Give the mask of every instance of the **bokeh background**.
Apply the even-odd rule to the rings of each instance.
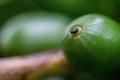
[[[84,14],[89,13],[99,13],[107,15],[112,17],[117,18],[119,17],[120,10],[119,9],[119,5],[120,1],[118,0],[1,0],[0,3],[0,14],[1,20],[0,18],[0,23],[2,23],[9,18],[15,15],[25,12],[42,11],[50,11],[57,12],[61,13],[66,14],[73,17],[77,17]]]

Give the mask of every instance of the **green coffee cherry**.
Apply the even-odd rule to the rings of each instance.
[[[6,56],[10,56],[21,55],[26,54],[33,53],[41,51],[48,50],[56,48],[59,48],[60,46],[62,34],[64,31],[65,27],[71,20],[71,18],[65,15],[61,14],[54,13],[38,12],[35,12],[31,13],[25,13],[18,15],[14,17],[10,20],[9,20],[4,24],[1,35],[2,49],[4,53],[3,55]]]
[[[66,31],[66,35],[63,40],[63,49],[65,53],[66,56],[72,65],[73,65],[79,70],[83,72],[86,72],[92,74],[105,76],[107,74],[113,71],[114,70],[118,70],[116,69],[120,68],[120,31],[120,25],[111,19],[105,16],[98,14],[90,14],[80,17],[74,21],[68,26],[68,30]]]

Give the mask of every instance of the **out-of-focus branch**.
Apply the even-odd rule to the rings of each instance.
[[[4,58],[0,59],[0,80],[40,80],[45,77],[61,75],[66,75],[72,73],[73,70],[72,69],[64,56],[63,52],[61,51],[63,50],[54,50],[52,51],[44,52],[37,54],[25,56],[19,57],[12,57]]]

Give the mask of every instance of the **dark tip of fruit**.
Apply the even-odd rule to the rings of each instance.
[[[75,34],[79,31],[78,27],[75,27],[71,29],[70,32],[71,34]]]

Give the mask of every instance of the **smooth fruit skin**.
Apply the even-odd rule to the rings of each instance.
[[[65,15],[56,13],[44,12],[33,12],[29,13],[29,12],[27,13],[23,13],[16,16],[7,21],[3,26],[3,28],[1,32],[1,42],[2,46],[3,56],[11,56],[22,55],[26,54],[35,53],[41,51],[57,48],[61,47],[60,46],[62,34],[65,28],[67,27],[65,27],[71,20],[71,18]]]
[[[114,21],[111,19],[105,16],[98,14],[87,14],[89,15],[82,16],[77,19],[71,23],[68,27],[68,29],[65,34],[63,41],[63,49],[65,53],[66,56],[70,62],[72,64],[79,70],[82,72],[87,72],[93,74],[102,75],[102,76],[115,69],[116,69],[120,68],[120,28],[119,24]]]

